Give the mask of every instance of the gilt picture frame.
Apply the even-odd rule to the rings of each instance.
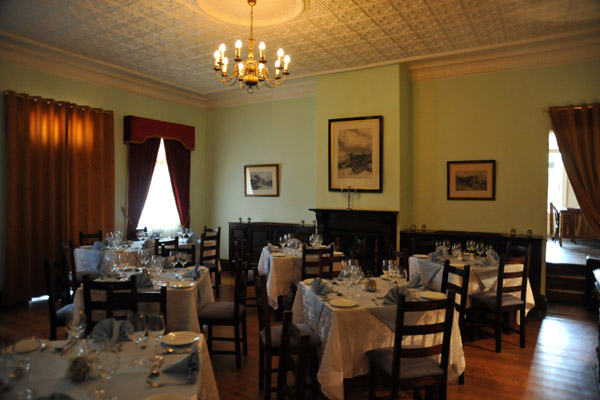
[[[245,197],[279,197],[279,164],[261,164],[259,165],[244,165],[244,179]]]
[[[496,189],[495,186],[495,160],[479,160],[475,161],[447,161],[447,200],[495,200]]]
[[[329,119],[329,191],[336,191],[349,190],[359,192],[382,192],[383,174],[383,115],[376,116],[333,119]]]

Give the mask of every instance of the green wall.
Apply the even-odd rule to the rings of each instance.
[[[120,208],[126,204],[126,193],[127,161],[126,146],[123,142],[123,116],[132,115],[190,125],[196,127],[196,150],[191,153],[191,166],[193,178],[191,182],[191,226],[204,226],[206,219],[206,165],[205,161],[206,141],[205,137],[206,111],[121,90],[45,73],[0,60],[0,88],[45,98],[51,98],[114,111],[115,135],[115,228],[125,230],[125,221]],[[0,201],[1,209],[0,220],[5,221],[4,217],[6,196],[5,167],[6,160],[4,151],[0,151]],[[4,149],[5,127],[5,115],[4,98],[2,95],[0,117],[0,149]],[[0,254],[4,254],[5,238],[5,224],[0,225]]]
[[[414,130],[413,135],[414,146],[413,185],[413,223],[419,226],[426,224],[428,228],[509,233],[513,227],[519,234],[531,229],[535,235],[546,235],[547,168],[548,158],[548,133],[551,128],[549,115],[542,110],[554,105],[578,104],[600,100],[600,60],[577,64],[423,81],[413,83]],[[496,160],[496,201],[448,201],[446,193],[446,162],[458,160]]]
[[[210,225],[222,227],[223,237],[221,251],[224,258],[228,258],[228,222],[236,222],[241,216],[245,222],[249,217],[255,222],[261,221],[299,223],[303,219],[308,225],[315,219],[314,213],[308,210],[316,206],[315,183],[317,172],[316,146],[315,97],[307,97],[291,100],[284,100],[216,109],[209,112],[207,128],[207,141],[208,185],[206,189],[209,199],[208,204]],[[253,164],[278,164],[280,175],[280,197],[244,197],[244,166]],[[241,96],[249,95],[240,91]]]

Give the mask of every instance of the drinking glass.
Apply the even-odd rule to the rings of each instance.
[[[315,234],[311,234],[309,237],[309,242],[312,247],[315,247],[316,243],[316,236]]]
[[[25,387],[20,389],[17,394],[17,399],[33,399],[37,393],[30,385],[30,374],[33,362],[40,350],[41,346],[40,340],[37,334],[29,334],[15,340],[14,344],[11,348],[15,362],[15,368],[12,374],[13,374],[15,380],[23,380]]]
[[[13,382],[14,373],[16,366],[14,352],[8,350],[11,350],[11,347],[6,347],[5,343],[0,342],[0,391],[8,389],[12,386]]]
[[[148,335],[150,338],[154,340],[154,359],[163,359],[159,354],[159,341],[165,331],[165,326],[163,314],[158,314],[152,314],[148,315],[147,327]]]
[[[487,256],[492,256],[494,252],[494,248],[493,245],[487,245],[485,248],[485,252]]]
[[[322,245],[323,241],[323,238],[321,234],[317,234],[315,239],[316,243],[317,247],[318,246]]]
[[[142,249],[137,251],[136,256],[136,257],[144,269],[146,268],[151,256],[151,250]]]
[[[120,362],[118,353],[113,349],[111,349],[107,346],[102,346],[97,352],[95,357],[96,369],[98,373],[97,387],[89,392],[88,395],[89,399],[93,400],[108,399],[114,399],[115,397],[110,395],[109,391],[111,386],[110,380],[112,375],[118,369]]]
[[[188,260],[188,254],[183,252],[179,252],[178,257],[178,262],[181,266],[181,268],[182,268],[186,267]]]
[[[445,248],[446,246],[447,252],[450,252],[451,248],[451,244],[450,240],[443,240],[442,244]]]
[[[354,297],[360,297],[360,293],[357,293],[357,286],[360,282],[363,279],[364,275],[358,263],[356,263],[352,265],[351,270],[351,277],[353,282],[354,290]]]
[[[123,271],[124,271],[128,270],[129,264],[129,254],[126,252],[125,252],[118,255],[119,263],[120,266]]]
[[[86,329],[87,323],[86,317],[83,309],[80,309],[72,313],[67,315],[66,320],[66,328],[69,335],[69,341],[76,341],[75,345],[72,350],[73,354],[78,354],[83,352],[80,339],[84,334]]]
[[[134,366],[141,366],[145,364],[145,360],[140,357],[140,352],[141,342],[146,334],[146,319],[144,313],[136,312],[138,313],[132,313],[128,315],[127,319],[130,323],[127,327],[127,334],[128,338],[136,343],[136,358],[130,363]]]
[[[173,268],[175,268],[177,265],[179,257],[179,252],[175,250],[171,250],[169,254],[169,256],[168,260],[172,267]]]
[[[139,241],[143,241],[144,240],[146,236],[146,232],[145,232],[142,230],[138,230],[137,232],[136,230],[136,235]]]
[[[388,268],[388,275],[391,282],[395,285],[398,283],[398,279],[399,275],[398,266],[396,260],[390,259],[387,264]]]
[[[452,246],[452,253],[454,257],[458,257],[460,254],[462,248],[462,244],[460,243],[454,243]]]
[[[280,237],[279,238],[279,242],[281,249],[284,249],[286,245],[286,240],[285,235]]]
[[[476,246],[475,250],[479,257],[480,255],[480,258],[483,254],[485,250],[484,245],[485,244],[480,242],[476,244]]]

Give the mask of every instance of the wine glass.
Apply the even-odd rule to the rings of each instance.
[[[483,254],[485,250],[484,245],[484,243],[480,242],[476,244],[476,246],[475,250],[479,257],[481,257]]]
[[[317,234],[316,237],[316,244],[317,246],[321,246],[323,242],[323,238],[321,234]]]
[[[315,234],[311,234],[309,237],[309,242],[312,247],[315,247],[316,245],[316,236]]]
[[[136,358],[130,363],[134,366],[141,366],[145,364],[145,360],[140,357],[140,352],[141,342],[146,334],[146,321],[144,313],[136,312],[128,315],[127,319],[129,323],[127,326],[127,331],[126,331],[128,338],[136,343]]]
[[[124,271],[128,270],[129,264],[129,254],[126,252],[125,252],[118,255],[119,263],[120,266],[122,271]]]
[[[494,252],[494,248],[493,245],[487,245],[485,248],[485,252],[487,256],[493,256]]]
[[[359,264],[357,263],[356,263],[352,265],[351,270],[351,277],[354,288],[354,295],[352,296],[359,297],[360,297],[360,293],[357,293],[356,288],[364,276]]]
[[[181,264],[181,268],[182,268],[186,267],[188,260],[188,254],[184,252],[179,252],[178,257],[178,263]]]
[[[33,399],[36,394],[35,389],[31,388],[30,381],[30,374],[33,362],[41,348],[41,343],[38,334],[29,334],[15,340],[12,350],[15,363],[15,368],[12,374],[13,374],[15,380],[24,380],[24,385],[25,387],[18,391],[17,396],[18,399]]]
[[[142,230],[137,230],[136,232],[136,236],[138,240],[138,241],[142,242],[145,238],[147,233]]]
[[[279,238],[278,240],[281,248],[282,249],[284,249],[286,244],[286,242],[285,235],[280,237]]]
[[[77,310],[73,310],[73,313],[68,314],[66,318],[66,328],[69,335],[69,341],[76,341],[75,345],[73,348],[73,353],[78,354],[84,352],[80,344],[80,340],[86,329],[87,321],[84,310],[81,308]]]
[[[137,250],[136,257],[144,269],[146,268],[151,256],[151,254],[150,250],[145,249]]]
[[[460,254],[462,249],[462,245],[459,241],[458,243],[454,243],[452,246],[452,253],[454,257],[458,257]]]
[[[162,359],[158,352],[159,346],[159,340],[165,332],[165,326],[163,314],[158,314],[152,314],[148,315],[147,328],[148,336],[153,339],[155,343],[154,350],[154,359]]]
[[[103,342],[95,357],[95,364],[98,374],[97,387],[87,394],[90,400],[111,399],[115,399],[109,393],[111,385],[110,380],[112,375],[118,369],[120,362],[118,353],[114,349],[110,349],[106,342]]]

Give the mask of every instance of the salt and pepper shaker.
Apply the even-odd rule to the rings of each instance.
[[[422,227],[422,232],[426,232],[427,229],[425,224],[423,224]]]
[[[532,237],[532,230],[528,229],[530,230],[527,230],[527,237],[530,238]]]
[[[301,220],[301,226],[304,226],[305,224],[305,220]]]
[[[249,216],[247,219],[248,224],[249,223],[251,223],[251,219]]]
[[[242,223],[242,217],[239,217],[239,222]]]
[[[516,233],[516,231],[513,227],[510,232],[511,237],[515,237]]]
[[[411,231],[414,232],[416,231],[416,225],[414,224],[412,225],[411,226]]]

